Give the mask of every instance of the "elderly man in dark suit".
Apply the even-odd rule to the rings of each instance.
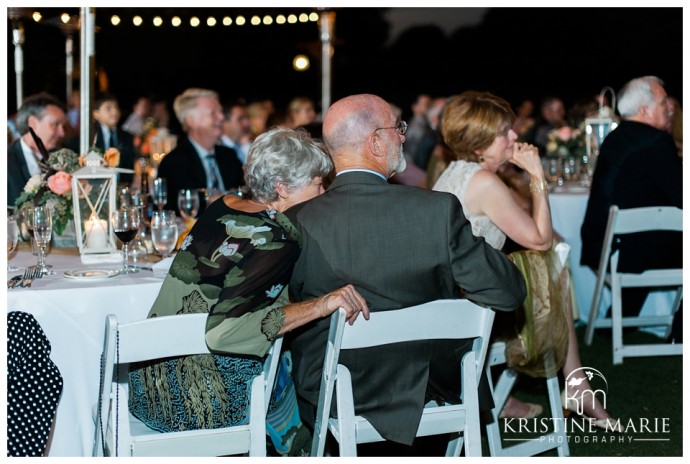
[[[623,209],[653,206],[675,206],[682,209],[682,163],[671,135],[673,107],[659,78],[654,76],[647,76],[634,79],[627,83],[619,93],[617,107],[624,121],[606,137],[600,149],[584,220],[581,228],[582,246],[581,264],[597,270],[610,208],[614,204]],[[618,245],[621,250],[620,270],[624,272],[641,272],[647,269],[675,267],[682,267],[682,234],[678,232],[652,232],[621,237]],[[638,315],[649,291],[649,288],[627,288],[622,293],[624,317]],[[679,311],[674,322],[674,339],[682,341],[682,324]]]
[[[176,209],[179,189],[215,189],[221,192],[235,190],[243,184],[243,176],[242,165],[233,149],[220,145],[220,139],[223,132],[224,113],[217,92],[211,90],[190,88],[177,97],[174,102],[174,111],[186,134],[178,140],[177,146],[164,157],[158,169],[158,176],[167,179],[168,197],[167,209]]]
[[[39,93],[26,98],[19,109],[16,117],[17,127],[21,137],[8,146],[7,157],[8,194],[7,203],[11,207],[21,194],[30,177],[41,172],[38,162],[44,160],[29,131],[30,126],[41,140],[47,151],[51,151],[59,147],[61,140],[64,136],[64,126],[66,122],[65,105],[51,95],[44,93]]]
[[[444,298],[455,298],[460,294],[476,303],[502,311],[511,311],[521,305],[525,297],[525,284],[520,272],[505,256],[474,236],[455,196],[411,186],[389,184],[387,179],[406,168],[403,151],[404,129],[386,101],[374,95],[354,95],[335,102],[328,111],[323,124],[324,140],[334,160],[337,176],[324,195],[287,210],[287,214],[301,233],[303,248],[289,287],[294,300],[315,298],[350,282],[364,296],[371,311],[396,309]],[[342,352],[340,359],[352,372],[356,413],[365,416],[385,439],[408,445],[413,442],[427,394],[458,403],[459,376],[458,362],[469,347],[447,342],[425,342]],[[330,320],[323,318],[296,330],[291,345],[300,412],[304,421],[313,425],[326,342]]]

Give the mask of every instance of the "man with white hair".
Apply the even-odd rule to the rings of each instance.
[[[168,197],[167,209],[176,209],[178,190],[183,189],[211,189],[221,192],[235,190],[243,184],[243,176],[242,165],[233,149],[220,145],[220,141],[223,130],[224,115],[217,91],[195,88],[189,88],[174,100],[174,111],[187,136],[180,137],[175,148],[163,158],[158,169],[158,176],[167,179]]]
[[[596,166],[584,221],[581,228],[582,244],[581,264],[597,270],[610,207],[615,204],[622,209],[653,206],[675,206],[682,209],[682,165],[673,139],[669,132],[672,123],[673,107],[660,79],[654,76],[646,76],[630,80],[619,93],[617,108],[623,120],[619,126],[608,135],[602,144]],[[660,268],[682,267],[682,234],[677,232],[654,232],[620,237],[621,260],[618,268],[624,272],[641,272],[647,269]],[[648,287],[623,289],[623,316],[637,316],[649,291]],[[678,342],[682,340],[680,320],[678,316],[674,322],[674,337]]]

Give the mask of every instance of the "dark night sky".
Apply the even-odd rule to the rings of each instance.
[[[385,8],[336,8],[335,54],[333,64],[333,100],[352,93],[374,92],[408,110],[413,97],[422,92],[442,97],[470,89],[493,91],[514,103],[525,96],[538,100],[551,93],[562,97],[568,105],[597,93],[607,84],[617,90],[630,78],[653,73],[665,81],[668,92],[682,99],[682,67],[683,8],[646,8],[489,8],[481,23],[448,30],[448,26],[417,25],[393,37],[389,32],[401,29],[387,24]],[[194,13],[203,18],[212,13],[238,14],[302,12],[307,8],[229,9],[201,8],[97,8],[96,67],[106,72],[111,92],[119,97],[125,115],[138,94],[153,93],[170,101],[189,85],[217,89],[224,100],[241,96],[249,100],[272,98],[279,107],[298,94],[320,100],[318,23],[278,26],[194,28],[111,26],[108,20],[113,11],[129,19],[136,10],[149,24],[155,13],[168,18],[173,12],[186,19]],[[64,35],[57,27],[25,20],[24,96],[45,90],[65,99]],[[8,84],[7,113],[15,112],[15,79],[11,24],[8,19]],[[312,56],[312,68],[299,74],[291,70],[291,59],[298,51]],[[447,18],[458,17],[458,24],[465,24],[462,8],[441,9]],[[79,36],[75,34],[75,64],[78,70]],[[62,11],[42,8],[45,19]],[[404,12],[415,16],[415,8]],[[421,17],[425,9],[416,9]]]

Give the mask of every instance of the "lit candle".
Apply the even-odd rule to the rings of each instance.
[[[92,216],[88,221],[85,221],[84,225],[86,236],[86,248],[91,249],[102,249],[107,247],[107,222],[104,220],[99,220],[96,216]]]

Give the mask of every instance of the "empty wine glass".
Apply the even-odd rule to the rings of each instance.
[[[186,220],[196,218],[199,211],[200,202],[198,189],[181,189],[178,194],[178,208],[182,217]]]
[[[118,239],[122,242],[123,264],[121,273],[128,273],[139,272],[136,268],[131,267],[128,263],[129,257],[129,244],[137,234],[139,229],[141,220],[138,208],[127,208],[115,211],[111,215],[111,223],[114,232]]]
[[[51,270],[52,266],[46,265],[45,260],[46,248],[50,241],[52,236],[52,218],[51,211],[45,206],[37,206],[33,208],[33,213],[31,217],[32,221],[30,227],[33,232],[33,236],[38,248],[38,260],[37,267],[40,275],[53,274],[55,272]]]
[[[154,211],[152,216],[151,225],[151,234],[152,242],[156,250],[165,258],[169,256],[175,248],[178,240],[178,226],[176,221],[176,217],[173,211]]]
[[[153,180],[151,191],[151,196],[154,203],[159,211],[163,210],[163,208],[167,202],[167,183],[165,178],[158,177]]]
[[[15,266],[11,266],[9,262],[10,256],[16,248],[18,240],[19,231],[17,221],[14,216],[8,216],[7,223],[7,252],[8,258],[7,271],[15,271],[19,269],[19,268]]]

